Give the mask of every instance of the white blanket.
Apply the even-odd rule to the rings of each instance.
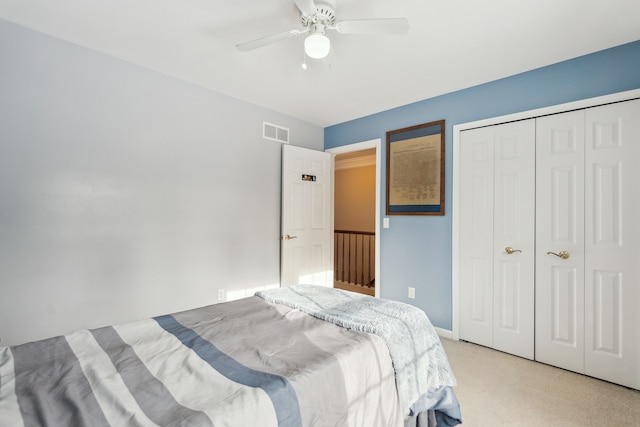
[[[299,285],[257,292],[256,295],[268,301],[293,307],[313,316],[348,329],[376,334],[385,340],[393,362],[400,399],[402,406],[408,413],[410,405],[418,400],[420,396],[432,389],[447,386],[456,386],[456,380],[451,370],[444,350],[437,334],[425,313],[414,306],[394,301],[374,298],[366,295],[313,285]]]

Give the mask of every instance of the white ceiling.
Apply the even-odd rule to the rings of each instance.
[[[372,36],[329,33],[334,51],[330,61],[308,61],[309,69],[302,71],[303,38],[290,39],[249,52],[236,51],[236,44],[299,27],[299,13],[292,0],[0,0],[0,18],[43,32],[68,41],[325,127],[399,106],[640,39],[640,0],[337,0],[337,20],[407,17],[411,27],[408,36]]]

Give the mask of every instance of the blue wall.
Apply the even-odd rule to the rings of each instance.
[[[409,302],[425,310],[435,326],[449,330],[452,326],[452,276],[451,272],[452,228],[451,202],[452,196],[452,127],[457,124],[524,111],[634,89],[640,88],[640,41],[631,43],[481,85],[429,99],[330,127],[325,129],[325,149],[380,138],[385,143],[387,131],[442,119],[446,120],[446,166],[445,217],[419,216],[390,216],[390,229],[381,229],[381,297]],[[407,299],[407,289],[410,285],[416,288],[416,300]],[[381,195],[386,194],[384,175],[381,179]],[[381,159],[383,166],[386,161],[384,148]],[[381,210],[384,214],[384,195],[381,201]]]

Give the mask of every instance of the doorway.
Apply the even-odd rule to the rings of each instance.
[[[380,192],[380,139],[325,150],[335,155],[334,202],[334,287],[379,297],[380,293],[379,266],[379,232],[380,214],[379,210]]]

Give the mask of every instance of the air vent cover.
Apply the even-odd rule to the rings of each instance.
[[[283,143],[289,143],[289,129],[266,122],[263,122],[263,138]]]

